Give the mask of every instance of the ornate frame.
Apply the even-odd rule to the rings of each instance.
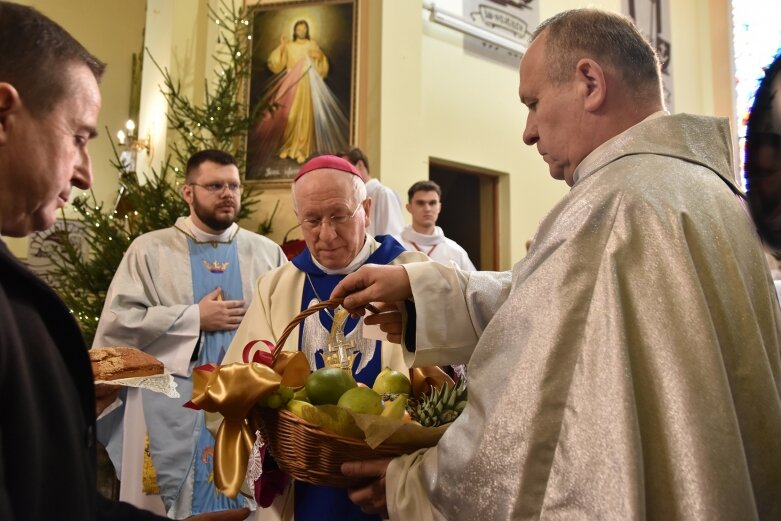
[[[298,169],[300,162],[315,153],[332,153],[353,143],[355,135],[358,31],[358,0],[322,0],[311,2],[286,2],[256,5],[250,9],[252,48],[251,64],[247,92],[249,112],[259,111],[258,122],[252,125],[247,137],[246,181],[264,187],[287,187]],[[296,28],[301,20],[306,21],[311,43],[326,57],[328,70],[321,82],[317,65],[310,67],[311,62],[287,60],[287,67],[275,74],[269,67],[269,59],[273,51],[279,55],[283,38],[287,47],[293,39]],[[338,102],[346,119],[346,124],[336,113],[325,99]],[[343,122],[331,131],[322,122],[336,120]],[[291,151],[298,154],[298,158],[280,158]],[[325,118],[317,118],[317,114],[327,114]],[[303,142],[307,145],[290,144]]]

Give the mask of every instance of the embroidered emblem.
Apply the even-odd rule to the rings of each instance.
[[[202,260],[203,263],[207,270],[213,273],[221,273],[225,272],[229,265],[228,261],[221,263],[215,260],[211,263],[206,260]]]

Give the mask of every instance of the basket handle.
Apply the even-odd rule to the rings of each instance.
[[[278,340],[272,355],[273,362],[276,362],[280,352],[281,352],[285,342],[293,330],[298,326],[300,322],[308,316],[325,309],[338,307],[344,299],[342,298],[335,298],[328,300],[322,301],[309,307],[301,312],[293,318],[283,331]]]

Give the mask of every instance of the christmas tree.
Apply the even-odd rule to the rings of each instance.
[[[183,94],[180,83],[154,61],[164,78],[162,91],[168,102],[168,126],[175,134],[169,141],[169,155],[159,170],[151,170],[142,183],[135,171],[135,161],[131,161],[114,146],[115,158],[112,164],[119,174],[119,191],[117,199],[109,204],[97,201],[92,191],[73,200],[73,206],[78,216],[78,220],[67,220],[55,239],[60,246],[51,252],[52,269],[46,277],[67,304],[77,320],[88,345],[92,343],[108,287],[124,253],[134,238],[146,232],[172,226],[178,217],[189,213],[189,208],[179,193],[187,160],[194,152],[205,149],[219,149],[231,153],[239,164],[239,171],[244,172],[246,139],[250,126],[265,109],[262,105],[250,114],[243,101],[250,64],[248,21],[244,9],[237,11],[223,3],[219,13],[210,7],[210,20],[218,26],[218,48],[214,57],[217,67],[215,81],[205,84],[205,102],[197,107]],[[242,193],[240,219],[248,216],[258,201],[251,187]],[[268,234],[270,230],[274,212],[260,227],[259,233]]]

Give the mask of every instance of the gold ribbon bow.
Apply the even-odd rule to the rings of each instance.
[[[209,368],[197,369],[193,372],[193,391],[192,404],[206,411],[221,414],[224,419],[216,433],[213,471],[215,486],[227,496],[233,499],[238,495],[245,477],[249,455],[255,440],[246,420],[252,409],[258,402],[274,392],[282,385],[295,388],[303,386],[310,371],[305,355],[300,352],[280,352],[272,367],[257,363],[237,363]]]

